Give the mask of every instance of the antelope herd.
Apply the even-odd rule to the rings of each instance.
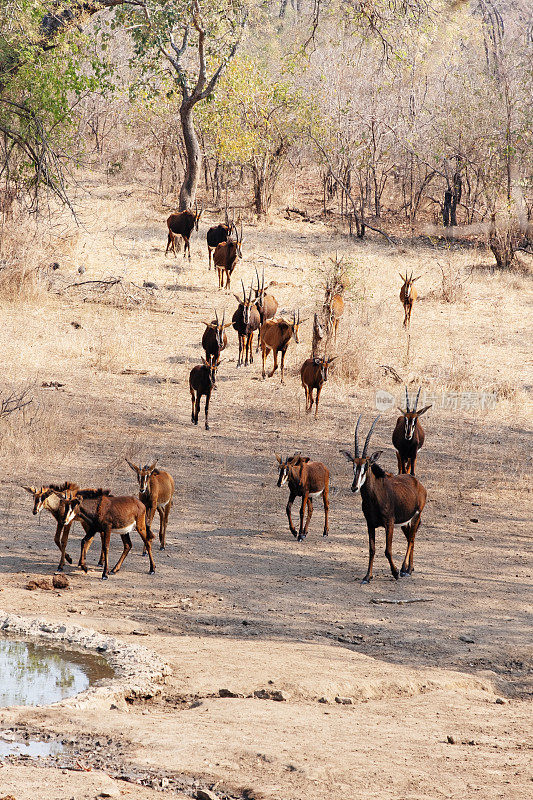
[[[155,572],[152,550],[152,525],[156,510],[159,516],[159,549],[165,550],[167,527],[175,490],[174,480],[170,474],[153,463],[139,466],[126,459],[138,482],[138,495],[114,496],[109,489],[82,489],[74,482],[37,487],[23,486],[34,498],[33,515],[46,509],[56,521],[55,542],[61,553],[58,571],[63,571],[65,563],[73,564],[67,548],[70,529],[77,520],[84,530],[78,566],[87,573],[86,555],[94,536],[100,533],[102,580],[119,571],[132,545],[130,534],[135,530],[140,534],[148,558],[150,575]],[[377,463],[383,451],[368,454],[369,444],[379,417],[372,422],[361,453],[358,438],[361,414],[355,428],[354,453],[340,449],[353,466],[352,492],[360,494],[369,537],[369,561],[363,584],[372,580],[376,528],[384,527],[386,536],[385,552],[394,579],[413,572],[414,542],[426,501],[426,490],[415,476],[416,459],[425,438],[419,419],[431,406],[418,410],[419,390],[412,406],[405,386],[405,410],[401,409],[392,436],[398,464],[398,475],[387,472]],[[274,365],[268,377],[275,375],[280,357],[280,377],[283,385],[286,353],[291,342],[299,343],[299,328],[305,321],[295,309],[289,322],[284,316],[276,316],[279,306],[277,299],[266,290],[264,269],[261,279],[257,270],[248,290],[241,278],[242,296],[234,295],[238,304],[230,322],[225,323],[225,313],[202,323],[205,327],[201,341],[206,357],[190,370],[191,422],[198,426],[201,398],[205,396],[205,429],[209,431],[208,412],[222,353],[228,346],[227,328],[233,327],[238,337],[238,367],[253,365],[253,339],[257,332],[257,349],[262,351],[262,378],[266,377],[266,360],[272,352]],[[323,306],[313,319],[311,357],[303,361],[300,371],[307,413],[311,412],[314,403],[317,418],[321,392],[328,379],[328,369],[337,357],[328,353],[332,338],[336,344],[340,318],[344,312],[346,284],[340,261],[335,257],[333,277],[326,281]],[[327,465],[298,453],[289,458],[276,455],[279,472],[277,486],[289,485],[289,498],[286,509],[290,531],[299,542],[306,537],[313,511],[313,502],[321,497],[324,508],[324,537],[329,533],[330,472]],[[239,231],[233,217],[230,223],[226,212],[226,221],[207,230],[208,270],[214,264],[218,273],[218,287],[229,289],[232,274],[242,254],[243,230],[241,221]],[[184,240],[184,257],[190,257],[190,237],[197,228],[204,209],[172,213],[167,219],[168,237],[165,255]],[[412,284],[418,279],[406,274],[400,295],[405,314],[403,326],[409,327],[413,304],[418,295]],[[407,551],[399,572],[391,556],[394,526],[400,526],[407,540]],[[120,534],[124,550],[114,567],[107,569],[111,533]],[[290,511],[297,496],[301,498],[299,531],[294,527]]]

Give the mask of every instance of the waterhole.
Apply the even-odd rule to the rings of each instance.
[[[46,705],[60,701],[80,693],[99,680],[113,678],[114,672],[105,659],[97,655],[59,648],[54,648],[39,643],[0,638],[0,707],[15,705]]]

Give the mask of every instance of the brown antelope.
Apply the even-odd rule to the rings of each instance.
[[[323,309],[326,319],[326,332],[329,336],[332,331],[336,343],[339,320],[344,311],[344,301],[342,295],[344,288],[341,283],[331,284],[327,282],[326,287]]]
[[[108,555],[111,532],[121,534],[124,550],[116,564],[111,571],[111,575],[118,572],[132,546],[130,534],[136,528],[144,543],[149,559],[149,574],[154,574],[155,570],[151,548],[152,532],[146,528],[146,508],[138,498],[130,496],[114,496],[102,495],[93,499],[84,499],[72,493],[64,492],[63,497],[66,508],[66,525],[76,519],[83,521],[86,534],[82,541],[79,565],[84,571],[88,571],[86,564],[86,553],[96,533],[100,533],[102,542],[103,558],[102,580],[108,580]]]
[[[319,356],[319,349],[320,343],[324,337],[324,330],[319,318],[319,314],[315,313],[314,318],[312,336],[312,357],[314,358]]]
[[[407,272],[406,273],[405,278],[400,272],[400,276],[404,282],[400,291],[400,299],[404,309],[404,318],[403,327],[408,327],[410,324],[410,320],[414,301],[417,299],[417,293],[416,289],[413,285],[415,281],[419,279],[422,276],[413,277],[413,271],[409,278]]]
[[[329,365],[337,358],[336,356],[328,359],[318,357],[306,359],[303,364],[300,371],[302,384],[305,392],[306,404],[306,412],[310,414],[314,401],[315,405],[315,420],[318,415],[318,407],[320,395],[323,385],[328,379],[328,371]],[[315,399],[313,399],[313,390],[316,390],[315,395]]]
[[[241,279],[243,294],[242,301],[237,294],[233,294],[240,304],[233,315],[232,320],[233,327],[238,334],[239,348],[239,354],[237,363],[237,367],[241,367],[244,359],[244,365],[248,367],[248,363],[253,363],[253,339],[255,331],[259,330],[260,326],[260,313],[252,299],[252,286],[247,298],[244,284]]]
[[[258,283],[257,290],[254,286],[255,300],[255,304],[259,312],[261,325],[268,319],[273,319],[278,308],[278,302],[274,296],[266,293],[265,282],[264,268],[262,275],[262,282],[260,282],[258,273],[256,268],[257,285]],[[259,352],[260,342],[259,337],[258,335],[256,352]]]
[[[291,533],[300,542],[306,537],[310,520],[313,512],[313,501],[321,496],[323,500],[325,519],[323,533],[324,537],[328,536],[329,530],[328,520],[329,506],[329,470],[320,462],[311,461],[308,457],[302,458],[298,452],[293,457],[283,460],[280,456],[276,455],[279,466],[278,488],[288,483],[290,494],[286,509]],[[296,496],[303,497],[300,512],[300,526],[298,533],[294,527],[291,516],[291,510]],[[307,507],[307,519],[304,527],[304,516]]]
[[[101,489],[88,489],[80,490],[78,484],[71,482],[66,482],[60,485],[52,484],[40,488],[27,486],[21,487],[34,496],[33,515],[39,514],[43,509],[49,511],[57,522],[56,532],[54,541],[61,552],[60,561],[56,572],[63,572],[65,561],[72,565],[72,558],[66,551],[70,531],[73,522],[66,524],[65,520],[67,511],[64,500],[60,495],[64,492],[76,493],[85,498],[89,498],[105,494],[109,495],[109,491]],[[99,564],[103,563],[103,551],[101,552]]]
[[[353,457],[347,450],[340,450],[353,465],[353,475],[352,492],[361,491],[362,508],[367,524],[369,540],[369,558],[368,569],[362,583],[368,583],[372,578],[372,570],[375,553],[375,528],[384,526],[386,534],[386,543],[385,554],[389,562],[391,571],[394,578],[411,575],[413,568],[414,542],[427,496],[426,490],[416,478],[410,475],[393,475],[384,471],[376,462],[383,451],[379,451],[367,456],[368,446],[379,415],[374,421],[366,438],[362,454],[359,453],[358,430],[362,415],[360,415],[355,430],[355,452]],[[407,549],[400,573],[393,562],[392,553],[392,538],[395,524],[401,526],[407,540]]]
[[[184,244],[184,259],[188,251],[189,260],[191,259],[190,250],[190,239],[193,229],[198,230],[199,221],[203,212],[203,205],[198,213],[198,204],[196,203],[195,212],[188,210],[174,213],[169,216],[167,220],[168,231],[168,239],[165,254],[166,256],[170,247],[176,258],[176,239],[178,242],[178,250],[180,249],[181,243],[179,237],[183,238]]]
[[[243,239],[242,222],[240,228],[240,234],[237,233],[237,229],[234,225],[235,239],[230,238],[225,242],[218,244],[214,252],[213,261],[218,272],[219,288],[224,288],[224,274],[226,278],[226,288],[230,288],[231,275],[238,259],[242,258],[242,243]]]
[[[230,236],[234,222],[234,211],[233,214],[232,224],[229,223],[227,210],[226,209],[225,220],[225,224],[221,224],[209,228],[206,237],[208,249],[209,264],[208,269],[211,270],[212,252],[214,251],[218,244],[226,242]]]
[[[146,508],[146,523],[147,531],[151,531],[152,523],[157,509],[160,520],[159,538],[160,542],[160,550],[164,550],[168,520],[173,501],[173,496],[175,487],[173,479],[169,473],[160,469],[156,469],[156,463],[140,467],[126,459],[127,464],[136,473],[139,485],[139,499]]]
[[[278,367],[278,353],[281,353],[281,383],[284,384],[284,362],[287,349],[292,338],[297,344],[299,343],[298,330],[300,325],[304,320],[300,321],[299,310],[297,315],[293,311],[293,321],[290,323],[283,319],[277,320],[266,320],[260,330],[260,337],[262,352],[262,375],[263,379],[266,377],[265,366],[266,359],[271,351],[273,352],[274,366],[268,377],[273,376]]]
[[[406,411],[398,408],[402,416],[398,417],[392,436],[392,441],[396,451],[399,473],[415,475],[415,469],[418,450],[423,446],[425,439],[425,433],[418,418],[430,409],[431,405],[426,406],[418,412],[417,409],[420,392],[419,388],[412,411],[410,408],[408,390],[406,385],[405,389],[406,399]]]
[[[211,356],[209,361],[202,359],[202,365],[198,365],[192,368],[189,378],[189,382],[192,404],[192,410],[191,421],[197,426],[199,414],[201,397],[205,395],[205,429],[209,431],[208,415],[209,404],[211,393],[216,383],[216,372],[221,360],[216,361]]]
[[[225,332],[226,328],[230,327],[232,322],[225,324],[225,310],[223,313],[222,321],[219,320],[217,311],[215,309],[215,320],[208,322],[202,322],[206,327],[202,337],[202,346],[206,353],[206,359],[209,360],[210,356],[214,357],[216,362],[219,358],[221,353],[227,346],[227,336]]]

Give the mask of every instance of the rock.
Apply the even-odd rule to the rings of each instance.
[[[39,589],[48,590],[52,590],[53,588],[52,584],[49,579],[43,578],[44,579],[30,580],[26,586],[27,589],[31,591],[32,590]]]
[[[470,518],[470,522],[474,523],[478,523],[479,521],[479,519],[477,518]]]
[[[328,704],[329,702],[327,698],[326,697],[322,697],[318,699],[318,702],[324,704]]]
[[[224,688],[220,688],[218,691],[219,697],[224,698],[239,698],[243,697],[243,695],[232,691],[228,689]]]
[[[287,696],[280,690],[273,690],[261,689],[254,691],[254,697],[261,699],[266,699],[275,701],[279,702],[287,700]]]
[[[353,702],[352,698],[346,697],[336,696],[335,698],[335,702],[339,704],[347,705],[351,705]]]
[[[500,697],[497,697],[495,701],[495,703],[501,705],[508,704],[508,700],[505,699]]]
[[[80,323],[76,321],[71,321],[71,326],[75,329],[81,329],[82,327],[81,323]]]
[[[70,583],[68,579],[65,575],[61,574],[55,574],[52,579],[53,587],[57,589],[70,589]]]
[[[475,643],[475,640],[471,637],[466,635],[462,635],[458,637],[460,641],[462,641],[466,643]]]
[[[78,271],[79,274],[82,275],[86,272],[86,268],[83,266],[79,266],[77,271]]]
[[[195,796],[197,800],[219,800],[219,796],[210,790],[198,788],[196,792]]]
[[[447,742],[450,744],[455,744],[455,740],[453,736],[449,735],[447,735]]]
[[[143,283],[143,286],[144,288],[159,289],[159,286],[154,282],[145,280]]]

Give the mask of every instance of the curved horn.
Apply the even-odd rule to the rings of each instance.
[[[257,269],[257,267],[255,267],[255,270],[257,281],[258,292],[260,293],[261,289],[260,281],[259,276]]]
[[[359,458],[358,432],[359,425],[362,417],[362,414],[360,414],[355,428],[355,433],[354,454],[355,458]]]
[[[406,402],[406,411],[410,413],[409,402],[408,389],[406,384],[405,388]]]
[[[265,290],[265,270],[263,266],[262,275],[262,286],[261,288],[263,293]]]
[[[243,292],[243,304],[245,303],[246,299],[246,293],[244,285],[242,278],[241,277],[241,281]]]
[[[249,296],[248,300],[249,304],[251,304],[253,287],[253,279],[251,282]]]
[[[215,308],[215,318],[217,326],[218,328],[219,323],[217,310]]]
[[[362,456],[364,458],[366,457],[367,453],[368,446],[375,426],[381,415],[378,415],[373,422],[371,427],[367,435],[364,446]]]
[[[413,410],[415,412],[417,411],[417,407],[421,390],[421,387],[420,387],[417,394]]]

